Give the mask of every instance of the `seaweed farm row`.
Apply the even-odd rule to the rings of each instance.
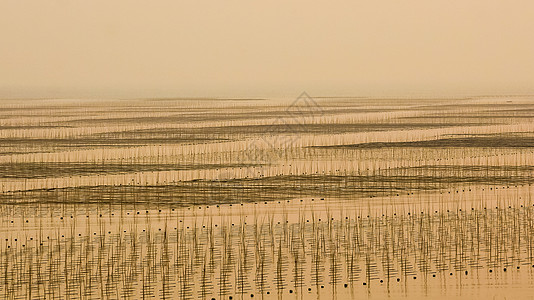
[[[165,206],[155,209],[144,206],[60,205],[32,207],[22,206],[2,206],[2,214],[12,218],[2,224],[4,240],[0,241],[0,270],[2,275],[0,293],[4,299],[182,299],[225,299],[290,297],[300,299],[309,297],[345,299],[349,295],[372,298],[387,295],[394,297],[431,296],[447,288],[447,294],[469,293],[469,283],[480,281],[478,289],[490,288],[494,282],[510,281],[510,286],[533,283],[534,276],[534,201],[530,197],[533,188],[529,185],[498,190],[472,188],[481,201],[454,203],[454,194],[434,203],[421,199],[411,204],[407,197],[398,204],[381,204],[377,201],[358,204],[326,199],[304,199],[288,201],[174,208]]]

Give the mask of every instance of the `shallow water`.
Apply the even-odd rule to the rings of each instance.
[[[534,225],[532,121],[522,113],[534,105],[529,99],[458,99],[453,106],[442,100],[385,100],[321,99],[309,104],[267,100],[163,101],[112,102],[106,110],[97,102],[78,105],[52,101],[32,108],[31,102],[7,107],[0,119],[0,294],[3,299],[235,299],[248,298],[277,299],[427,298],[434,299],[456,298],[531,299],[534,294]],[[44,112],[56,110],[55,118]]]

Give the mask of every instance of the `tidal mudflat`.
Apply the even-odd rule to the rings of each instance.
[[[304,94],[297,99],[166,99],[99,101],[46,100],[0,103],[0,299],[317,299],[450,298],[533,299],[534,280],[534,98],[380,99],[354,98],[311,98]]]

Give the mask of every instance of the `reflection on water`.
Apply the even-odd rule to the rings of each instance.
[[[406,196],[395,203],[390,198],[386,206],[376,199],[358,203],[334,199],[296,199],[288,201],[217,205],[180,208],[127,205],[80,205],[2,206],[2,236],[6,238],[0,242],[0,293],[4,299],[147,299],[224,299],[249,297],[304,299],[312,298],[392,297],[459,296],[473,292],[479,296],[494,284],[516,287],[531,287],[534,282],[534,203],[528,196],[532,190],[529,185],[516,188],[464,190],[458,194],[474,193],[469,197],[483,199],[458,205],[448,193],[439,200],[435,194],[427,194],[434,202],[424,201],[422,197]],[[516,201],[508,201],[512,195],[517,195]],[[522,289],[513,289],[519,297]]]

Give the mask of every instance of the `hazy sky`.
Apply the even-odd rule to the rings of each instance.
[[[0,0],[0,98],[25,97],[90,97],[243,96],[276,96],[297,95],[304,90],[312,95],[503,94],[534,94],[534,1],[450,0],[338,1],[240,0],[207,1],[153,0]]]

